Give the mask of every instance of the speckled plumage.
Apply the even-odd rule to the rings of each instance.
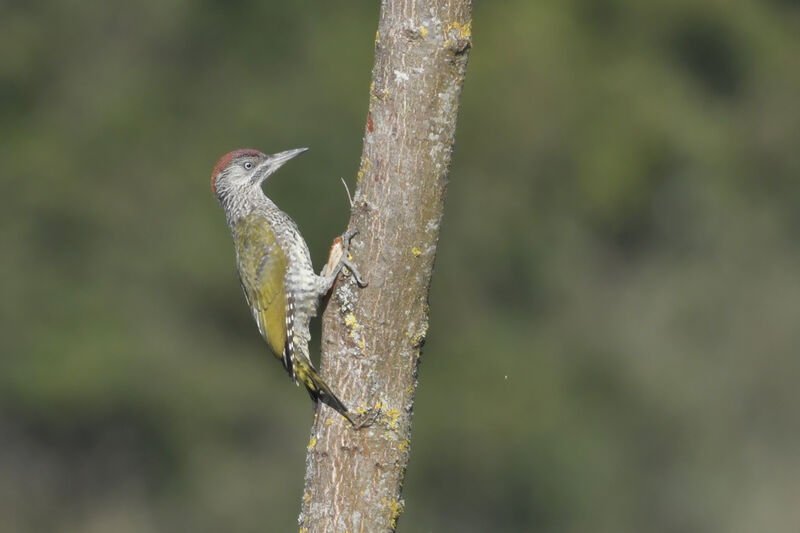
[[[223,207],[234,241],[238,274],[247,301],[260,332],[275,356],[280,359],[295,383],[302,382],[314,400],[321,400],[338,411],[350,421],[348,410],[318,375],[310,360],[308,346],[310,339],[310,319],[316,315],[319,301],[330,289],[338,273],[338,267],[331,275],[319,276],[314,272],[309,250],[294,221],[274,204],[262,191],[261,184],[285,162],[306,149],[300,149],[269,155],[253,150],[238,150],[223,156],[217,164],[212,175],[212,189]]]

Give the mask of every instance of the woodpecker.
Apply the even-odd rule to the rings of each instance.
[[[308,247],[295,222],[263,193],[263,182],[289,160],[308,149],[300,148],[270,155],[251,149],[241,149],[230,152],[220,158],[213,170],[211,181],[212,191],[222,207],[233,238],[239,279],[247,302],[260,332],[274,356],[278,358],[296,385],[302,383],[316,405],[321,401],[334,409],[355,426],[348,410],[319,375],[310,359],[308,345],[310,338],[310,319],[316,315],[319,302],[331,289],[342,267],[346,266],[360,286],[366,286],[354,265],[349,262],[347,249],[355,231],[348,231],[335,241],[329,261],[319,276],[314,272]]]

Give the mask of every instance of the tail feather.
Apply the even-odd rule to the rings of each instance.
[[[342,403],[312,366],[306,362],[295,358],[294,367],[294,372],[298,380],[303,383],[313,401],[316,402],[321,401],[335,410],[343,416],[351,425],[355,425],[346,406]]]

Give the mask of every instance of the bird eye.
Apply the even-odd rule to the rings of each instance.
[[[249,170],[253,168],[253,163],[248,161],[249,162],[245,162],[244,165],[243,165],[246,170]]]

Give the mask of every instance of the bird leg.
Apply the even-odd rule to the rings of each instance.
[[[352,274],[358,285],[363,288],[367,286],[368,283],[364,280],[356,266],[349,260],[349,248],[351,239],[360,232],[356,229],[348,229],[342,236],[343,254],[340,260],[341,265],[347,268]]]
[[[346,267],[352,274],[358,285],[362,288],[367,286],[356,266],[349,260],[349,249],[350,241],[359,231],[355,229],[348,229],[345,233],[335,239],[331,247],[328,261],[322,269],[320,273],[320,292],[325,295],[330,291],[342,267]]]

